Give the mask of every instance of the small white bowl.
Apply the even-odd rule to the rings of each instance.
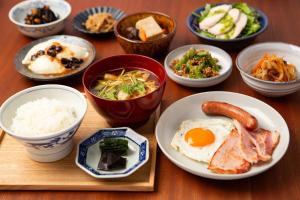
[[[62,0],[27,0],[19,3],[12,7],[8,14],[9,18],[13,23],[17,25],[20,32],[27,36],[34,38],[38,38],[53,35],[63,30],[64,29],[67,18],[71,13],[71,8],[70,4],[66,1]],[[31,25],[25,24],[24,19],[31,11],[31,9],[39,7],[43,7],[45,5],[49,5],[50,9],[57,15],[59,16],[59,19],[55,21],[49,23],[37,25]]]
[[[32,159],[41,162],[52,162],[61,159],[66,156],[71,152],[73,145],[72,138],[79,127],[86,112],[87,108],[87,104],[86,99],[83,94],[76,90],[70,87],[61,85],[50,84],[48,85],[44,85],[28,88],[17,93],[12,96],[5,101],[2,105],[0,109],[0,125],[3,130],[8,134],[19,141],[25,146],[27,151]],[[13,132],[10,127],[13,119],[16,113],[17,108],[27,102],[36,100],[43,97],[60,100],[67,103],[73,106],[76,110],[77,116],[77,120],[69,127],[65,129],[46,136],[21,136]]]
[[[168,77],[179,84],[190,87],[198,87],[196,88],[207,87],[212,86],[220,83],[229,77],[232,71],[232,60],[229,54],[227,53],[223,50],[219,48],[210,45],[196,44],[191,44],[193,45],[188,45],[180,47],[172,51],[167,55],[165,59],[164,64]],[[214,77],[209,78],[197,79],[188,78],[177,75],[171,68],[171,63],[172,63],[174,59],[178,59],[182,57],[190,48],[201,49],[203,49],[209,51],[213,57],[217,58],[222,68],[219,75]]]
[[[127,177],[132,174],[141,167],[148,161],[149,157],[149,143],[148,139],[137,133],[133,130],[127,127],[122,127],[118,128],[108,128],[102,129],[98,131],[90,136],[82,140],[78,145],[76,159],[76,165],[84,171],[90,175],[96,178],[109,178],[107,179]],[[101,156],[101,152],[99,146],[99,142],[105,138],[120,138],[128,140],[128,147],[129,145],[128,155],[124,156],[127,160],[126,167],[125,169],[120,169],[108,171],[98,170],[98,164]]]
[[[300,47],[290,44],[278,42],[266,42],[252,45],[246,48],[239,53],[236,59],[236,64],[245,83],[252,88],[263,95],[271,97],[277,97],[287,95],[295,92],[300,89]],[[285,82],[277,82],[267,81],[256,78],[251,75],[251,70],[266,53],[270,54],[275,54],[280,57],[283,57],[287,62],[295,65],[297,71],[297,75],[298,79],[293,81]]]

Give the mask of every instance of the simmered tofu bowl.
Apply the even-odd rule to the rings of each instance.
[[[158,57],[164,55],[167,51],[174,36],[176,31],[176,24],[175,20],[171,17],[165,14],[158,12],[138,12],[124,17],[118,21],[114,28],[114,32],[116,36],[119,43],[126,53],[130,53],[139,54],[151,57]]]

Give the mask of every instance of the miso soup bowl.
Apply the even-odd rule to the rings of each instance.
[[[164,67],[158,62],[151,58],[144,56],[132,54],[126,54],[124,55],[119,55],[105,58],[97,61],[86,70],[83,76],[83,84],[86,96],[98,113],[105,118],[110,125],[115,126],[127,126],[136,127],[145,123],[157,108],[161,101],[164,92],[166,81],[166,73]],[[91,87],[94,81],[102,74],[108,71],[119,69],[123,68],[126,70],[138,69],[150,71],[157,77],[159,84],[159,88],[152,92],[144,96],[138,98],[126,100],[108,100],[97,96],[91,91]]]
[[[63,85],[49,84],[47,85],[42,85],[28,88],[17,93],[10,97],[1,105],[0,112],[0,127],[9,135],[23,144],[30,158],[36,161],[43,162],[51,162],[59,160],[67,156],[73,150],[73,137],[79,127],[86,112],[87,107],[87,103],[84,95],[75,89]],[[17,134],[11,128],[11,124],[18,108],[25,103],[39,99],[44,97],[58,100],[73,106],[76,112],[77,119],[68,127],[60,131],[45,135],[42,134],[34,136]]]

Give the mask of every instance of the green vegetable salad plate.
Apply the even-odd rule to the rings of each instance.
[[[199,8],[190,14],[187,20],[187,25],[190,31],[197,36],[203,41],[220,47],[228,49],[245,47],[250,43],[267,28],[268,24],[268,19],[266,15],[261,11],[248,6],[246,3],[234,3],[232,4],[208,4],[204,7]]]

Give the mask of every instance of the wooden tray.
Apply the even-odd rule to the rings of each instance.
[[[70,155],[59,161],[51,163],[41,163],[31,160],[26,154],[24,147],[13,138],[6,134],[0,128],[0,190],[76,190],[121,191],[154,191],[154,186],[156,155],[157,144],[154,133],[154,127],[159,115],[159,107],[158,109],[144,126],[136,129],[137,132],[147,137],[150,144],[150,157],[147,163],[133,174],[128,177],[120,179],[115,179],[107,180],[94,178],[89,175],[76,166],[75,162],[76,150],[76,146],[80,140],[92,134],[101,128],[109,127],[105,120],[98,114],[89,103],[87,113],[78,131],[75,135],[75,146]]]

